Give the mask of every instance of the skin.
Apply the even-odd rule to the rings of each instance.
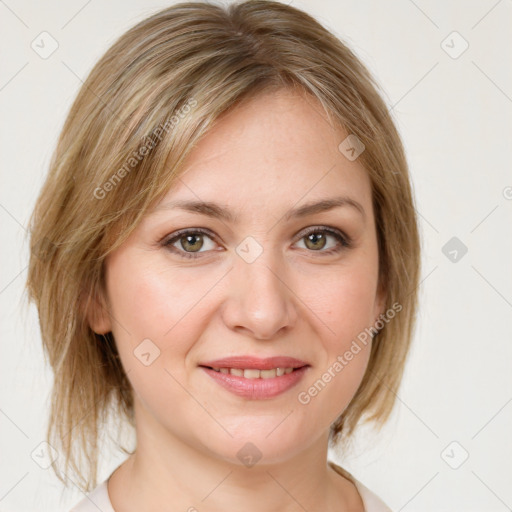
[[[383,312],[383,294],[378,292],[378,250],[369,176],[358,160],[349,161],[337,148],[349,133],[330,125],[317,101],[286,89],[256,97],[224,115],[188,156],[184,173],[171,191],[142,221],[127,240],[106,261],[106,293],[102,307],[90,313],[90,325],[97,333],[113,332],[124,368],[135,392],[137,451],[112,474],[107,487],[114,509],[125,512],[145,510],[251,511],[364,510],[355,486],[326,465],[329,427],[351,401],[364,375],[370,352],[370,342],[305,406],[298,401],[298,393],[305,391],[350,347],[352,341]],[[300,384],[272,399],[253,400],[237,396],[222,388],[198,366],[200,362],[234,355],[291,356],[307,362],[310,366]],[[164,206],[177,199],[215,201],[237,215],[234,223]],[[289,209],[336,196],[349,196],[364,208],[364,217],[356,208],[345,206],[286,221],[284,215]],[[351,237],[353,246],[328,255],[326,251],[341,244],[331,235],[322,230],[326,240],[307,245],[308,235],[297,236],[304,228],[328,226]],[[205,228],[213,234],[188,242],[184,237],[173,243],[175,251],[192,252],[199,258],[184,258],[164,245],[170,234],[185,228]],[[246,237],[253,237],[262,247],[262,254],[250,264],[235,251]],[[161,353],[149,366],[143,365],[133,352],[148,337]],[[242,464],[236,453],[249,441],[262,453],[262,458],[250,468]]]

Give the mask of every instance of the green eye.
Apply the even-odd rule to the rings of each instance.
[[[208,231],[201,228],[187,229],[179,231],[162,244],[170,249],[174,253],[186,258],[199,258],[201,253],[208,252],[215,249],[215,244],[213,235]],[[304,248],[310,252],[319,253],[319,255],[330,255],[351,247],[351,242],[350,238],[339,231],[332,228],[318,227],[313,227],[306,230],[299,234],[299,241],[304,240]],[[333,239],[334,243],[329,246],[329,239]]]
[[[349,238],[336,230],[318,227],[311,229],[305,233],[301,233],[300,240],[305,240],[305,245],[306,249],[324,254],[330,254],[338,252],[346,248],[350,247],[350,242]],[[332,238],[337,242],[326,250],[323,250],[328,244],[329,238]]]
[[[205,252],[207,251],[201,251],[205,244],[205,238],[206,238],[213,242],[211,235],[207,232],[201,229],[187,229],[189,230],[184,230],[177,233],[163,244],[165,246],[181,256],[189,258],[197,258],[196,253]]]

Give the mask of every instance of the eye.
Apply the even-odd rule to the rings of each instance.
[[[196,258],[195,253],[205,252],[214,249],[215,244],[212,239],[212,235],[208,232],[200,228],[181,230],[176,233],[169,239],[163,242],[163,245],[169,248],[173,252],[177,253],[181,256],[189,258]],[[201,251],[204,247],[206,251]],[[209,239],[210,243],[205,242]]]
[[[334,254],[351,247],[351,239],[340,231],[336,229],[319,226],[306,228],[298,236],[299,242],[304,241],[304,248],[310,252],[316,252],[322,255]],[[182,230],[175,233],[168,239],[163,241],[162,244],[174,253],[187,258],[198,258],[200,253],[215,250],[215,243],[213,240],[213,235],[208,231],[200,228]]]
[[[304,241],[304,246],[312,252],[318,252],[324,255],[334,254],[351,247],[351,239],[340,231],[336,229],[318,226],[302,231],[298,236],[300,242]],[[334,240],[329,246],[329,238]]]

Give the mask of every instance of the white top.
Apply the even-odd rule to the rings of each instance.
[[[115,512],[110,500],[107,487],[108,478],[99,485],[73,508],[69,512],[98,512],[99,509],[102,512]],[[365,512],[392,512],[390,508],[377,496],[348,472],[331,462],[328,463],[339,473],[351,480],[355,485],[361,497],[364,507]]]

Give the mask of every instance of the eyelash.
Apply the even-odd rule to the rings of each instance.
[[[352,247],[352,240],[348,236],[337,230],[328,227],[316,226],[300,233],[297,242],[312,234],[326,233],[334,237],[339,243],[339,245],[326,251],[308,251],[311,252],[317,252],[322,255],[331,255]],[[210,231],[205,230],[201,228],[196,228],[190,229],[181,230],[172,235],[172,237],[163,241],[162,245],[166,247],[174,253],[186,258],[195,259],[200,258],[201,252],[187,252],[173,247],[173,244],[182,238],[188,235],[192,235],[201,234],[206,235],[212,240],[215,238]]]

